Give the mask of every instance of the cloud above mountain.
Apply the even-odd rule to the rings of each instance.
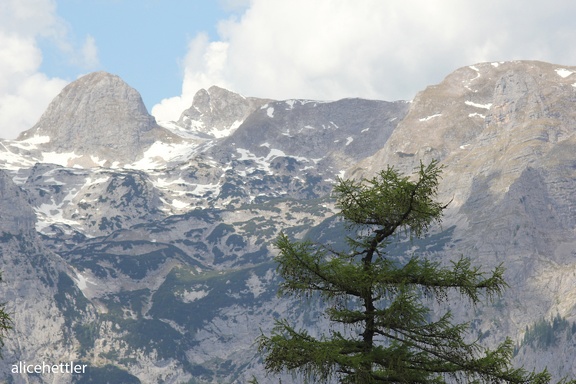
[[[161,101],[152,111],[160,119],[177,119],[180,112],[191,104],[193,95],[198,89],[218,85],[251,96],[281,99],[289,98],[334,99],[356,96],[389,100],[410,99],[426,85],[438,82],[455,68],[479,62],[524,59],[534,59],[569,65],[576,63],[576,51],[569,48],[576,37],[576,31],[570,16],[576,13],[576,3],[566,0],[547,2],[513,0],[505,2],[490,0],[480,3],[472,3],[453,0],[411,0],[395,1],[365,0],[361,2],[350,0],[297,0],[289,1],[252,0],[240,15],[219,22],[219,40],[210,41],[204,33],[191,38],[187,55],[182,62],[183,76],[182,95]]]
[[[88,69],[98,64],[98,56],[96,44],[93,38],[87,37],[82,47],[75,48],[70,42],[66,23],[58,17],[55,2],[50,0],[3,0],[0,4],[0,130],[2,138],[14,138],[19,132],[32,126],[49,103],[69,81],[62,79],[48,76],[40,71],[43,56],[40,44],[47,42],[56,45],[70,60]]]

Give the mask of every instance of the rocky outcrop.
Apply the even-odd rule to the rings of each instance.
[[[538,138],[551,143],[561,140],[572,134],[572,128],[576,120],[576,113],[573,107],[574,100],[575,68],[533,61],[484,63],[458,69],[437,85],[430,86],[416,96],[405,119],[401,122],[384,147],[377,154],[354,167],[360,173],[375,174],[380,164],[395,164],[410,172],[421,159],[428,160],[434,158],[441,161],[452,157],[469,156],[471,151],[495,162],[498,153],[515,142],[526,151]]]
[[[19,187],[14,184],[9,176],[5,172],[0,170],[0,233],[9,234],[9,235],[28,234],[34,231],[36,219],[35,213],[31,207],[26,201],[26,195]]]
[[[293,100],[270,102],[253,112],[235,132],[213,148],[212,153],[220,159],[234,155],[234,151],[246,151],[257,157],[268,158],[284,154],[299,159],[307,159],[310,164],[303,164],[316,169],[321,173],[327,173],[330,168],[333,173],[337,173],[355,163],[375,153],[383,147],[393,131],[406,114],[409,104],[405,102],[391,102],[357,99],[344,99],[332,102],[323,102],[304,100]]]
[[[246,97],[216,86],[211,86],[208,90],[202,89],[195,94],[191,107],[182,113],[178,122],[179,125],[191,131],[212,136],[218,138],[227,136],[239,126],[253,111],[269,101],[268,99],[262,99],[251,97]]]
[[[78,342],[71,328],[91,316],[91,307],[70,276],[74,276],[73,270],[57,255],[48,250],[42,243],[34,228],[35,214],[25,194],[4,172],[0,170],[0,270],[2,274],[2,281],[0,285],[0,296],[13,323],[13,329],[7,332],[3,340],[5,345],[2,351],[2,362],[0,366],[0,377],[8,382],[19,383],[37,382],[34,374],[24,373],[13,374],[12,367],[22,362],[40,364],[44,361],[53,364],[65,363],[77,359]],[[45,382],[55,381],[66,383],[71,382],[72,376],[55,374],[49,373],[42,376]]]
[[[166,130],[158,126],[154,118],[148,113],[139,93],[123,81],[120,77],[104,72],[95,72],[82,77],[65,87],[62,91],[51,103],[35,126],[19,135],[18,140],[30,139],[36,136],[49,138],[49,142],[42,144],[42,150],[59,153],[73,152],[77,156],[87,155],[102,160],[124,163],[134,161],[155,141],[160,138],[170,141],[177,138]]]

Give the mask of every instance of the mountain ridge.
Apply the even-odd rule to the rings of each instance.
[[[10,362],[26,359],[82,359],[93,369],[89,380],[118,382],[120,376],[143,382],[245,382],[253,376],[266,381],[262,364],[253,348],[254,337],[273,328],[273,318],[286,318],[317,336],[328,327],[320,303],[277,297],[273,241],[281,230],[291,236],[341,244],[344,232],[329,193],[337,177],[370,177],[389,164],[410,175],[418,164],[436,158],[445,165],[439,198],[450,203],[441,226],[433,227],[429,237],[411,242],[401,239],[393,251],[400,256],[417,253],[444,263],[463,254],[487,269],[505,262],[510,289],[496,302],[452,309],[456,321],[470,321],[471,332],[489,346],[510,335],[517,344],[517,361],[541,370],[547,365],[556,377],[576,374],[576,365],[555,355],[576,352],[576,339],[569,327],[544,349],[523,341],[527,329],[557,315],[568,324],[576,322],[576,260],[573,255],[576,200],[571,192],[576,188],[576,108],[576,67],[524,61],[477,64],[457,69],[438,84],[427,87],[410,102],[347,99],[331,102],[248,98],[214,86],[200,92],[178,121],[158,125],[142,106],[137,92],[110,74],[96,73],[71,87],[103,82],[90,97],[100,97],[106,115],[115,94],[129,95],[131,111],[119,113],[127,125],[128,147],[105,147],[113,135],[91,148],[91,135],[78,135],[82,150],[71,156],[77,142],[65,139],[74,126],[41,126],[47,122],[76,121],[61,109],[86,102],[83,93],[66,91],[40,122],[16,140],[0,141],[0,216],[10,218],[0,224],[2,264],[6,279],[0,291],[17,313],[31,317],[15,327],[16,339],[6,344],[7,359],[0,366],[0,374],[15,382],[48,382],[54,378],[10,375]],[[49,324],[50,335],[44,335],[42,323]],[[282,382],[293,382],[289,374],[281,376]],[[57,378],[65,384],[74,377]]]

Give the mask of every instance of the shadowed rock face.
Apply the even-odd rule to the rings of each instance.
[[[57,152],[74,152],[78,155],[88,154],[112,161],[132,161],[154,142],[155,137],[168,133],[156,124],[155,118],[149,115],[139,93],[123,81],[120,77],[104,72],[95,72],[82,77],[68,85],[51,103],[36,125],[19,136],[17,140],[24,140],[36,135],[50,137],[50,141],[42,149]]]
[[[14,184],[8,175],[4,171],[0,171],[0,234],[7,234],[16,235],[22,233],[28,233],[34,230],[34,226],[36,221],[36,217],[34,211],[26,202],[24,192]]]

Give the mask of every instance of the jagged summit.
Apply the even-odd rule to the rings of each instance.
[[[77,155],[89,155],[112,161],[132,161],[148,147],[161,135],[167,135],[167,131],[157,125],[155,119],[148,113],[139,93],[117,76],[106,72],[101,71],[88,74],[69,84],[51,103],[38,122],[31,128],[20,135],[17,140],[25,140],[37,136],[49,138],[49,142],[44,144],[43,149],[59,153],[72,152]]]
[[[251,97],[246,97],[217,86],[211,86],[208,90],[200,89],[195,95],[191,107],[183,112],[178,122],[179,125],[185,128],[200,133],[204,133],[217,138],[227,136],[236,128],[256,109],[270,101],[269,99],[262,99]]]

